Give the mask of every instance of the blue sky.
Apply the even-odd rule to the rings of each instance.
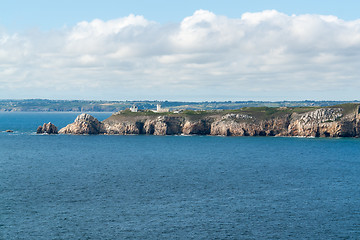
[[[258,0],[248,1],[157,1],[68,1],[13,1],[2,2],[0,18],[0,98],[98,99],[109,100],[172,100],[195,101],[222,100],[359,100],[360,82],[359,60],[360,56],[360,2],[345,0],[262,1]]]
[[[204,9],[213,12],[218,15],[224,15],[231,18],[239,17],[245,12],[257,12],[272,9],[288,14],[312,14],[335,15],[344,20],[353,20],[359,18],[360,6],[360,1],[352,0],[274,0],[254,0],[250,1],[238,0],[224,0],[220,1],[208,0],[187,0],[177,1],[155,0],[150,1],[146,0],[123,1],[119,0],[104,0],[100,1],[88,0],[65,0],[59,1],[37,0],[30,1],[24,0],[2,1],[0,20],[1,25],[6,27],[9,31],[18,30],[25,30],[31,28],[39,28],[44,30],[48,30],[61,27],[65,25],[70,26],[84,20],[90,21],[95,18],[99,18],[103,20],[108,20],[130,15],[128,14],[142,15],[147,19],[162,23],[175,22],[181,21],[184,17],[192,15],[197,9]]]

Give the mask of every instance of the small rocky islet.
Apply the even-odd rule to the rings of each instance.
[[[85,134],[124,135],[136,134],[159,135],[203,135],[226,136],[287,136],[310,137],[360,137],[360,104],[343,104],[330,107],[295,107],[291,108],[283,107],[276,108],[264,107],[243,108],[235,110],[222,110],[200,111],[185,110],[180,112],[156,112],[148,110],[133,112],[129,110],[125,110],[115,113],[107,119],[103,121],[99,121],[91,115],[84,113],[78,116],[74,122],[59,130],[54,125],[50,123],[39,126],[37,133],[60,134],[69,134],[80,135]]]
[[[40,134],[58,134],[58,129],[55,125],[50,122],[49,123],[45,123],[41,126],[40,126],[37,128],[37,132],[35,133]]]

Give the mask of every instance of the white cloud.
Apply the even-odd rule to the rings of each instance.
[[[90,22],[81,22],[72,27],[46,32],[31,32],[12,34],[0,31],[0,98],[24,98],[37,97],[41,98],[102,99],[177,99],[188,100],[201,99],[205,100],[220,99],[268,99],[272,100],[293,99],[357,99],[360,88],[358,60],[360,56],[360,20],[352,21],[345,21],[333,16],[309,15],[288,15],[272,10],[255,13],[245,13],[237,19],[232,19],[203,10],[198,10],[191,16],[185,18],[179,23],[163,25],[148,20],[141,16],[130,15],[126,17],[107,21],[96,19]]]

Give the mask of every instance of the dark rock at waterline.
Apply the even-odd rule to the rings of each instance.
[[[43,133],[50,134],[58,134],[58,129],[55,125],[50,122],[48,123],[44,123],[43,126],[39,126],[37,129],[37,134],[45,134]]]

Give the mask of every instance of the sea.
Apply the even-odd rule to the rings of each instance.
[[[239,137],[201,136],[162,136],[130,135],[126,136],[82,135],[35,135],[36,128],[46,122],[53,122],[59,129],[74,121],[78,113],[44,113],[0,112],[0,239],[46,240],[51,239],[246,239],[360,239],[360,139],[348,138]],[[112,113],[90,113],[100,120],[106,119]],[[7,133],[8,129],[15,132]]]

